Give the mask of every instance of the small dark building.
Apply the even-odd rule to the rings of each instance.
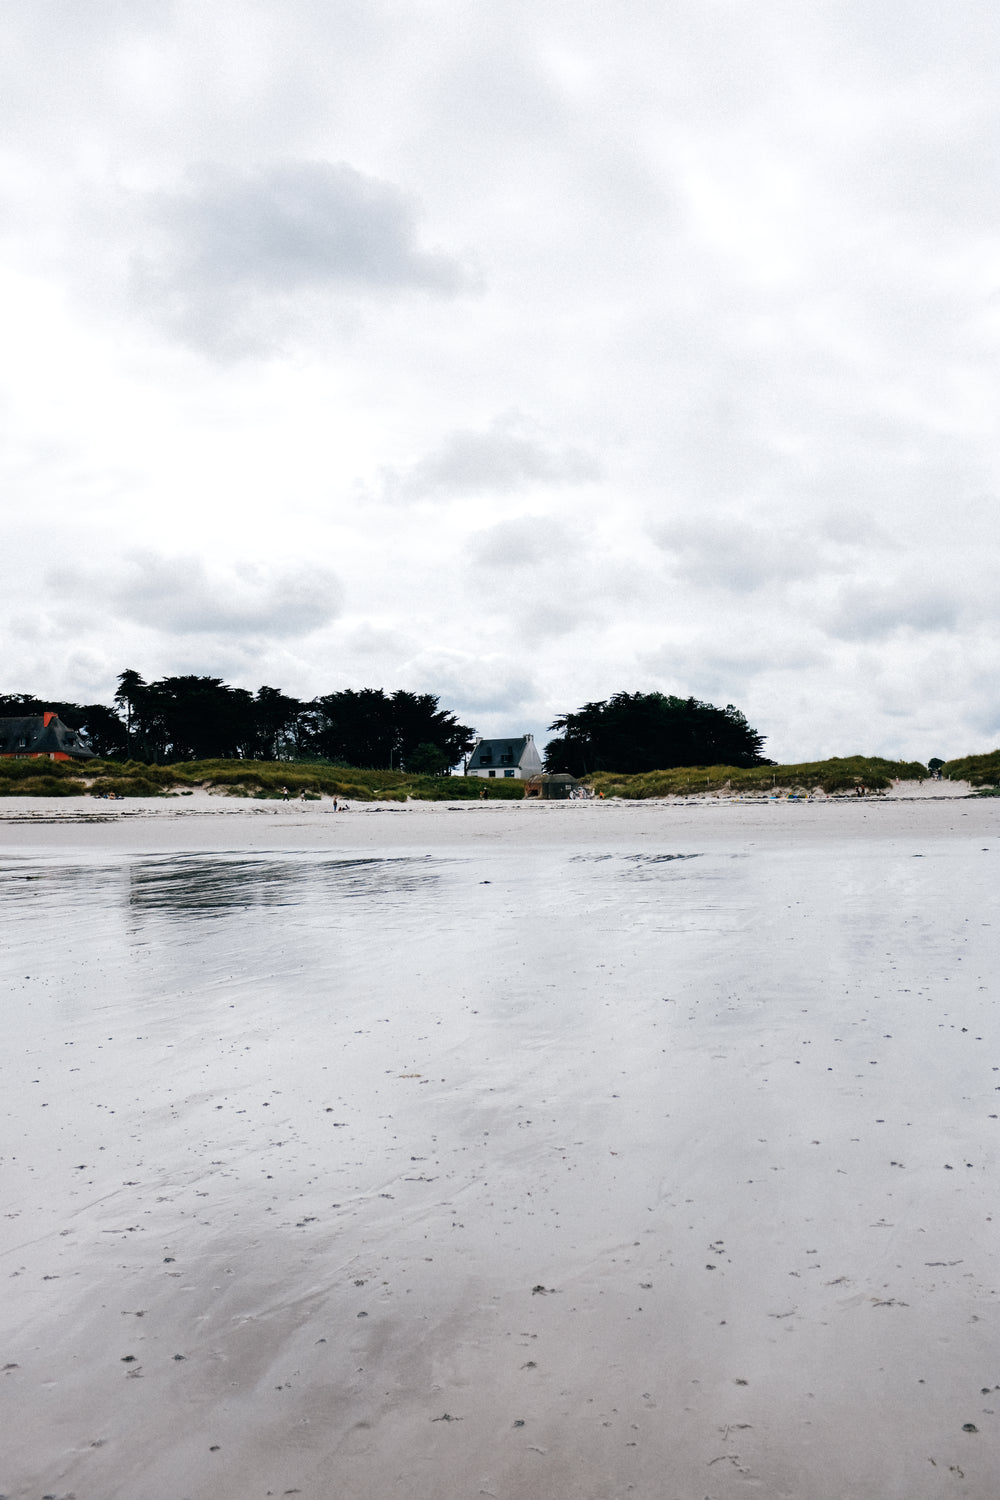
[[[576,778],[566,773],[542,773],[531,777],[527,780],[525,790],[525,799],[533,798],[543,800],[567,800],[580,790],[582,785]]]
[[[94,758],[94,752],[88,748],[78,732],[70,729],[50,710],[42,714],[10,718],[0,718],[0,758],[46,758],[56,761],[84,761]]]

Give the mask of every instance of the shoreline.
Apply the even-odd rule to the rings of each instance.
[[[622,800],[556,801],[354,802],[335,810],[332,799],[311,802],[255,800],[203,792],[180,798],[125,799],[114,801],[50,798],[0,798],[0,850],[23,859],[37,849],[116,850],[140,855],[189,849],[220,852],[228,848],[304,850],[429,849],[486,844],[515,850],[549,846],[618,848],[662,842],[666,848],[695,839],[714,846],[728,842],[740,847],[782,842],[932,839],[1000,828],[1000,799],[965,793],[911,795],[897,788],[892,796],[751,799],[715,796]]]

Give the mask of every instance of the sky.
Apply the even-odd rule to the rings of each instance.
[[[997,524],[1000,288],[1000,9],[978,0],[594,0],[405,0],[9,0],[0,17],[0,494],[0,691],[109,702],[119,673],[211,675],[304,696],[367,686],[428,692],[482,734],[546,734],[552,718],[618,691],[660,691],[741,708],[779,762],[860,753],[927,760],[988,750],[1000,742],[1000,528]]]

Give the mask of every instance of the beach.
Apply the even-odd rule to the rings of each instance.
[[[996,1207],[1000,1048],[995,1019],[1000,804],[929,783],[884,797],[834,800],[410,804],[261,803],[213,796],[135,801],[8,799],[0,802],[4,990],[10,1029],[4,1051],[0,1495],[19,1500],[226,1500],[289,1495],[338,1500],[724,1500],[752,1494],[796,1500],[994,1500],[1000,1468],[1000,1357]]]

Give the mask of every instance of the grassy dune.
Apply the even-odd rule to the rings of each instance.
[[[1000,748],[987,753],[969,756],[947,762],[944,767],[943,775],[954,780],[967,780],[975,787],[995,787],[1000,785]]]
[[[290,797],[334,797],[363,801],[476,800],[485,785],[490,800],[520,800],[525,786],[519,780],[426,776],[306,763],[218,760],[159,766],[133,762],[94,761],[81,765],[41,760],[0,760],[0,796],[76,796],[114,793],[116,797],[180,796],[198,789],[258,800],[283,799],[285,788]],[[923,780],[930,774],[923,764],[853,756],[784,766],[765,766],[746,770],[725,766],[678,768],[635,775],[594,774],[585,781],[595,792],[634,800],[672,795],[695,795],[725,791],[738,795],[761,795],[775,790],[804,793],[819,788],[830,794],[852,794],[859,784],[871,791],[885,790],[896,780]],[[969,781],[974,787],[987,788],[1000,785],[1000,750],[949,761],[942,772],[949,779]]]
[[[68,796],[113,794],[117,797],[179,796],[197,790],[219,791],[231,796],[261,800],[283,799],[286,789],[290,797],[336,797],[359,801],[451,800],[476,799],[485,784],[491,800],[521,799],[524,785],[516,780],[437,777],[305,763],[217,760],[160,766],[134,762],[93,761],[82,765],[38,759],[0,761],[0,796]]]
[[[618,796],[635,799],[673,795],[693,795],[730,791],[735,794],[765,794],[775,790],[805,793],[819,788],[828,793],[853,793],[859,784],[874,791],[887,789],[895,779],[918,780],[928,777],[927,768],[921,764],[886,760],[878,757],[853,756],[784,766],[765,766],[745,769],[723,766],[672,769],[631,776],[616,776],[610,773],[599,773],[587,778],[588,784],[606,796]]]

